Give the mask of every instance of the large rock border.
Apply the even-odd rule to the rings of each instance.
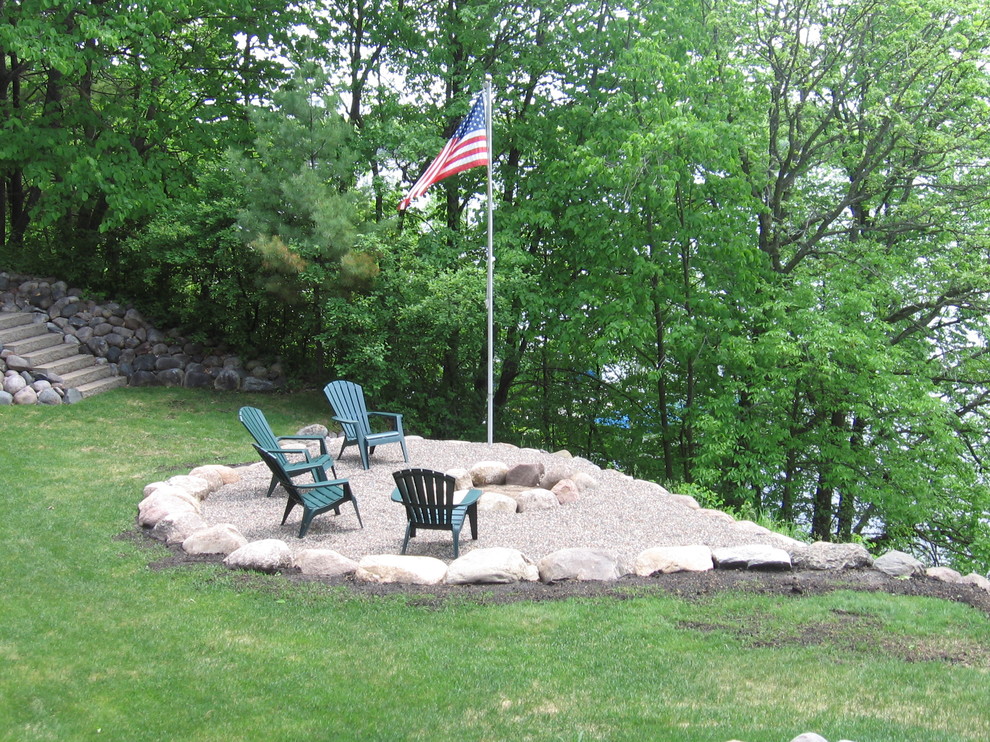
[[[544,557],[537,563],[518,550],[498,547],[474,549],[448,564],[437,558],[389,554],[364,556],[359,562],[329,549],[304,549],[294,559],[286,542],[276,539],[248,542],[233,524],[208,525],[200,515],[200,503],[223,485],[238,481],[241,475],[232,467],[214,465],[194,468],[188,475],[146,485],[136,520],[149,536],[193,554],[215,553],[225,555],[223,563],[231,568],[273,573],[295,568],[304,574],[337,577],[348,575],[361,582],[421,585],[504,584],[513,582],[616,581],[628,575],[650,577],[684,571],[694,572],[724,569],[764,571],[872,569],[905,578],[920,575],[955,584],[970,584],[990,593],[990,580],[975,573],[966,576],[947,568],[928,568],[908,555],[890,551],[875,561],[861,544],[795,543],[787,550],[756,544],[714,549],[704,544],[677,546],[660,544],[645,550],[629,563],[604,549],[564,548]],[[563,474],[549,482],[542,465],[516,467],[514,471],[501,462],[486,461],[466,470],[451,471],[461,486],[483,487],[497,504],[514,503],[522,513],[538,490],[540,502],[552,497],[554,506],[566,506],[596,484],[588,475],[569,479]],[[673,498],[692,509],[701,510],[693,498],[669,493],[657,484],[658,495]],[[751,533],[764,530],[752,523]],[[731,519],[728,514],[711,511],[721,517]]]

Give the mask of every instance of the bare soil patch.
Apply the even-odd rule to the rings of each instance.
[[[287,583],[315,583],[343,587],[356,596],[407,596],[413,604],[442,606],[449,599],[468,600],[483,604],[497,604],[525,601],[559,600],[573,598],[608,597],[620,600],[652,595],[670,595],[687,600],[702,600],[725,591],[741,591],[793,599],[825,594],[839,589],[924,597],[965,603],[990,616],[990,594],[972,585],[954,584],[923,576],[901,580],[872,569],[833,571],[766,571],[716,570],[698,573],[682,572],[645,578],[629,576],[614,582],[569,581],[554,583],[533,582],[447,586],[421,586],[401,584],[377,584],[360,582],[350,577],[328,578],[300,574],[299,570],[289,569],[280,574]],[[170,556],[150,562],[149,567],[156,570],[181,568],[201,564],[222,564],[222,555],[188,555],[178,547],[169,547]],[[121,534],[119,538],[150,545],[159,545],[138,528]]]

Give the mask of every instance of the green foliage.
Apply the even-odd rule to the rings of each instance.
[[[187,185],[198,163],[217,154],[244,134],[240,103],[266,89],[282,72],[270,55],[295,19],[278,0],[260,3],[203,1],[86,4],[7,0],[0,18],[0,167],[0,256],[24,270],[59,273],[72,283],[103,291],[117,284],[119,239]]]
[[[7,1],[10,21],[0,29],[0,107],[4,263],[50,271],[68,264],[76,274],[61,277],[119,296],[150,296],[151,313],[197,332],[279,352],[299,379],[356,378],[394,408],[416,415],[430,435],[481,437],[485,403],[483,167],[435,185],[425,206],[392,218],[394,205],[449,136],[488,74],[494,87],[496,437],[539,447],[564,448],[639,476],[704,488],[729,508],[803,528],[813,537],[911,549],[933,561],[985,568],[990,562],[990,498],[986,469],[990,279],[988,18],[986,8],[969,0],[879,0],[596,5],[458,0],[412,10],[404,3],[348,3],[288,12],[276,2],[254,10],[236,2],[227,16],[211,1],[185,3],[172,16],[157,6],[65,8]],[[292,81],[274,55],[255,50],[296,60]],[[258,22],[241,50],[234,34]]]
[[[359,239],[369,228],[364,194],[355,187],[355,152],[351,147],[352,127],[341,117],[339,99],[326,93],[325,75],[309,63],[298,68],[291,82],[273,93],[272,108],[256,107],[250,111],[255,134],[251,152],[230,152],[228,159],[234,180],[245,192],[244,205],[238,216],[239,235],[261,262],[265,290],[293,311],[292,338],[292,344],[301,343],[316,353],[307,370],[325,371],[328,351],[323,341],[328,296],[345,295],[371,287],[378,272],[374,251],[360,248]]]

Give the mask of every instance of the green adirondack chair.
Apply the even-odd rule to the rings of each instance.
[[[331,510],[339,516],[341,504],[350,501],[353,505],[359,524],[363,528],[357,500],[353,495],[349,482],[345,479],[327,480],[323,467],[312,461],[309,466],[316,481],[309,483],[301,483],[294,481],[281,462],[277,451],[267,450],[256,444],[252,444],[278,481],[288,493],[288,499],[282,522],[283,526],[292,510],[297,504],[303,507],[303,514],[298,537],[303,538],[306,534],[314,517]]]
[[[252,407],[246,406],[239,409],[238,418],[261,448],[272,451],[279,459],[284,469],[290,477],[312,470],[313,465],[318,465],[336,477],[332,456],[327,451],[325,439],[320,436],[275,436],[262,410]],[[314,457],[305,447],[290,449],[281,448],[280,441],[318,441],[321,453]],[[277,478],[273,474],[267,494],[269,498],[278,484]],[[303,456],[303,460],[294,459],[289,456]]]
[[[466,516],[469,520],[472,540],[478,540],[477,519],[477,502],[483,491],[476,489],[469,490],[463,498],[455,502],[455,480],[453,476],[427,469],[411,468],[392,473],[397,485],[390,498],[405,507],[407,516],[407,527],[401,553],[405,555],[410,538],[415,536],[418,529],[451,530],[453,537],[453,553],[455,560],[459,555],[459,536]]]
[[[341,458],[346,448],[352,445],[357,445],[360,455],[362,466],[366,471],[369,467],[369,458],[377,446],[390,443],[399,443],[402,449],[404,461],[408,463],[408,454],[402,426],[402,415],[397,413],[367,411],[363,388],[354,382],[339,380],[327,384],[323,391],[334,413],[333,419],[341,424],[345,436],[337,459]],[[373,432],[370,422],[370,416],[389,417],[392,421],[392,429],[384,432]]]

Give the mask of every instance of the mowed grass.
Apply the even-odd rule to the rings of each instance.
[[[440,601],[363,597],[321,584],[294,585],[276,576],[238,574],[210,565],[153,571],[148,564],[168,554],[164,547],[119,536],[132,531],[142,486],[203,464],[249,462],[253,454],[235,412],[243,403],[260,406],[280,433],[329,418],[319,395],[254,396],[157,389],[122,389],[67,407],[0,407],[2,516],[0,523],[0,740],[13,740],[622,740],[786,742],[804,730],[858,742],[929,742],[990,739],[990,620],[967,606],[941,601],[849,592],[790,599],[731,593],[700,602],[630,593],[623,599],[575,599],[549,602],[479,603],[456,596]]]

